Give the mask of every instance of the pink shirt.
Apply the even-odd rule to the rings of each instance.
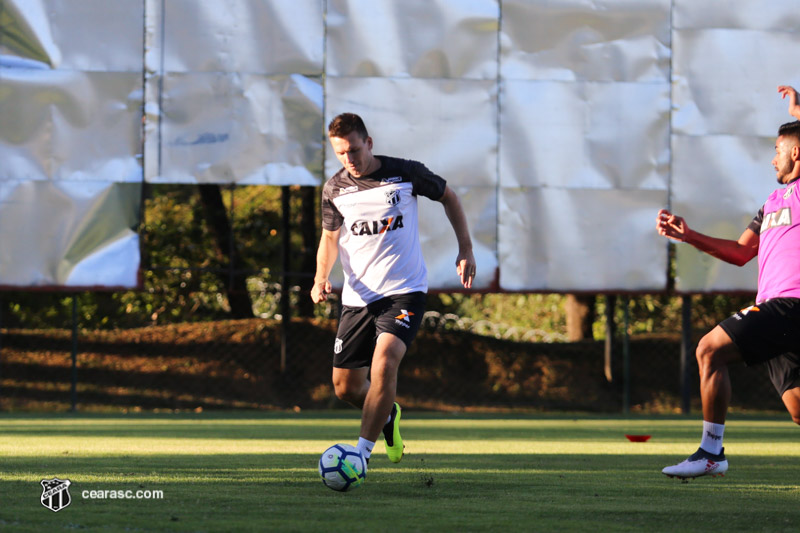
[[[758,254],[758,262],[759,266],[757,304],[772,298],[785,297],[800,298],[800,180],[796,180],[785,188],[776,190],[769,197],[749,228],[757,227],[760,236]]]

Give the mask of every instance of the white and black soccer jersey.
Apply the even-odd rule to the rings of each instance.
[[[324,184],[322,195],[322,225],[325,230],[334,231],[340,228],[339,253],[345,277],[341,304],[349,306],[362,306],[386,296],[427,290],[427,272],[423,259],[419,239],[417,199],[419,194],[437,201],[444,195],[446,181],[434,174],[419,162],[377,155],[382,167],[370,175],[354,178],[343,168]]]

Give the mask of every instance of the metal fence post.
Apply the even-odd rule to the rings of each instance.
[[[287,370],[288,335],[290,315],[290,284],[289,280],[290,262],[290,247],[291,243],[290,236],[290,190],[289,186],[281,186],[281,192],[282,220],[282,259],[281,292],[280,306],[281,312],[281,340],[280,371],[283,375]]]
[[[692,346],[691,302],[691,295],[682,295],[682,334],[680,358],[681,386],[681,398],[682,414],[690,414],[691,393],[690,388],[691,381],[690,376],[690,357]]]
[[[630,300],[628,296],[623,297],[624,311],[624,326],[623,349],[623,378],[624,382],[623,387],[623,411],[625,414],[629,414],[630,402],[630,360],[629,331],[630,313],[629,308]]]
[[[77,339],[78,333],[77,304],[77,295],[73,295],[72,300],[72,352],[71,356],[72,360],[71,381],[71,411],[77,411]]]
[[[2,398],[2,333],[0,330],[0,398]],[[3,303],[2,299],[0,299],[0,329],[2,329],[2,315]],[[2,405],[0,402],[0,412],[2,409]]]
[[[613,345],[616,329],[614,312],[616,305],[616,295],[609,295],[606,297],[605,320],[606,318],[604,355],[604,371],[606,379],[610,383],[614,383],[614,376],[613,365],[614,361],[613,352]]]

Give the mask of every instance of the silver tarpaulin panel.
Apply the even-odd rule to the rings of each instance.
[[[47,181],[5,181],[0,181],[0,226],[3,236],[0,248],[0,284],[4,286],[50,286],[96,288],[110,287],[127,288],[138,286],[139,240],[135,229],[139,220],[139,202],[130,201],[141,197],[141,183],[126,183]]]
[[[322,112],[323,105],[324,5],[320,0],[238,0],[203,2],[192,0],[147,0],[145,156],[145,179],[152,183],[231,183],[255,185],[319,185],[321,176],[323,135]]]
[[[135,230],[139,220],[142,175],[141,158],[142,59],[144,14],[141,1],[67,0],[6,0],[0,10],[0,161],[0,287],[102,287],[131,288],[138,286],[139,238]]]
[[[380,0],[329,0],[327,16],[327,74],[333,76],[437,78],[468,79],[496,79],[498,70],[498,47],[499,5],[497,0],[421,0],[402,1]]]
[[[646,291],[654,284],[653,265],[664,265],[664,251],[656,246],[638,246],[650,240],[655,218],[651,206],[663,201],[666,193],[652,190],[628,191],[623,195],[613,190],[598,190],[551,188],[501,188],[499,205],[500,221],[498,234],[501,286],[508,290],[561,292],[609,290]]]
[[[253,185],[318,185],[322,161],[322,88],[320,80],[297,75],[271,76],[252,74],[210,72],[206,73],[169,74],[162,82],[161,123],[153,138],[159,140],[153,150],[146,153],[152,173],[147,180],[154,183],[233,183]]]
[[[787,103],[777,96],[776,87],[780,84],[800,85],[800,75],[785,63],[787,58],[800,48],[800,35],[792,30],[800,25],[797,2],[786,0],[771,3],[679,0],[674,3],[673,31],[672,196],[672,210],[685,217],[691,228],[722,238],[738,239],[771,192],[778,187],[771,161],[774,156],[774,143],[779,125],[792,119],[786,111]],[[676,253],[677,269],[676,289],[683,292],[755,291],[757,280],[756,259],[742,269],[719,261],[684,245],[678,245]]]
[[[0,72],[0,144],[0,179],[127,182],[141,181],[141,139],[140,130],[142,97],[140,73],[114,72],[89,72],[27,68],[2,68]]]
[[[611,82],[616,81],[660,82],[668,79],[670,64],[670,0],[503,0],[502,27],[501,39],[503,44],[502,76],[511,79],[525,79],[569,81],[586,80]]]
[[[617,189],[622,195],[626,190],[645,189],[666,190],[668,184],[669,152],[669,87],[667,83],[636,83],[564,82],[520,80],[506,80],[504,84],[501,129],[501,186],[556,187],[584,189]]]
[[[5,58],[12,57],[38,63],[43,67],[60,70],[110,72],[142,72],[142,50],[144,15],[142,0],[8,0],[4,0],[0,4],[2,38],[0,38],[0,56]]]
[[[77,286],[92,279],[102,286],[134,286],[139,257],[135,228],[142,182],[187,184],[318,185],[338,168],[325,136],[326,122],[342,111],[362,113],[375,141],[375,152],[420,160],[448,180],[466,206],[479,264],[478,289],[526,291],[658,291],[667,287],[667,242],[654,231],[656,211],[669,205],[697,230],[735,239],[775,185],[769,165],[776,128],[790,118],[774,91],[778,84],[800,85],[800,78],[785,62],[800,45],[800,14],[795,1],[707,0],[323,0],[5,0],[0,3],[0,207],[0,286]],[[677,252],[677,288],[682,291],[753,290],[755,268],[735,269],[679,244]],[[454,288],[455,240],[440,205],[422,201],[421,235],[433,289]],[[22,237],[12,224],[19,217],[39,233]],[[126,216],[108,217],[113,208]]]
[[[503,15],[500,124],[500,177],[498,238],[499,280],[501,289],[517,291],[593,291],[616,290],[647,291],[664,289],[667,249],[653,231],[656,210],[668,201],[669,163],[669,34],[670,2],[664,0],[587,2],[579,0],[558,2],[512,0],[503,2]]]

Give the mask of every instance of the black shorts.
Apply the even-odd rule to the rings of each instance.
[[[410,346],[420,327],[425,309],[427,295],[421,292],[389,296],[370,303],[363,307],[343,307],[334,347],[333,367],[350,369],[370,367],[377,338],[381,333],[388,332],[398,337],[405,343],[406,347]]]
[[[771,381],[781,396],[785,391],[800,385],[800,369],[800,298],[775,298],[759,304],[743,309],[719,324],[739,349],[745,362],[749,366],[761,363],[767,363]]]

